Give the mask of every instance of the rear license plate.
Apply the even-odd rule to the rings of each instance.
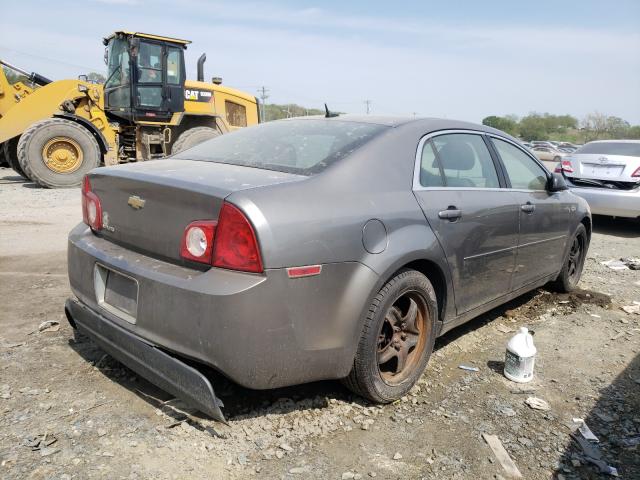
[[[583,164],[583,173],[590,175],[601,177],[618,177],[622,175],[625,166],[617,165],[611,165],[589,164]]]
[[[136,323],[138,291],[138,282],[133,278],[115,271],[96,263],[94,275],[94,284],[96,295],[96,300],[101,307],[119,317],[131,323]]]

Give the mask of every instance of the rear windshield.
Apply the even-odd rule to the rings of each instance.
[[[626,142],[596,142],[586,144],[574,152],[576,154],[598,154],[619,155],[640,157],[640,142],[636,143]]]
[[[278,121],[241,129],[212,139],[177,154],[172,158],[206,161],[267,169],[296,174],[311,175],[320,172],[332,163],[350,154],[389,127],[381,125],[333,120],[315,119],[313,120],[292,120]]]

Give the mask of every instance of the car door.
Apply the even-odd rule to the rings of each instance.
[[[444,250],[451,272],[457,314],[461,314],[501,296],[509,292],[517,245],[519,207],[515,193],[501,187],[502,172],[497,169],[482,132],[455,131],[438,133],[423,138],[419,144],[414,179],[414,193],[431,227]]]
[[[570,208],[566,192],[548,192],[547,187],[550,173],[523,149],[507,139],[492,135],[491,139],[500,160],[503,164],[509,189],[518,199],[520,229],[515,270],[513,276],[513,289],[524,287],[546,276],[556,273],[560,270],[568,236]]]

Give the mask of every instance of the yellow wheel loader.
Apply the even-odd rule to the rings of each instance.
[[[221,134],[259,122],[258,102],[255,96],[221,85],[220,78],[213,78],[211,83],[204,82],[204,53],[198,60],[197,81],[185,80],[184,50],[190,41],[136,32],[118,31],[104,39],[107,76],[104,85],[92,83],[82,79],[51,81],[37,74],[29,74],[2,62],[6,66],[27,76],[33,87],[23,84],[10,84],[0,67],[0,142],[5,156],[14,169],[43,187],[62,188],[80,185],[85,173],[98,166],[161,158],[185,149]]]

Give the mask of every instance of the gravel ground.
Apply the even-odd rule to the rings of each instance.
[[[350,394],[337,382],[325,382],[264,392],[249,391],[213,375],[214,386],[227,406],[228,426],[200,416],[115,361],[85,338],[76,337],[64,319],[63,300],[70,294],[66,274],[66,233],[81,219],[79,190],[45,191],[23,181],[10,170],[0,168],[0,283],[4,306],[0,312],[0,477],[44,479],[128,478],[325,478],[332,479],[383,478],[509,478],[483,438],[483,433],[496,435],[525,478],[600,478],[598,467],[587,462],[580,446],[571,438],[573,417],[583,418],[600,441],[598,448],[604,462],[617,468],[621,478],[640,478],[640,315],[627,313],[620,308],[640,300],[640,270],[613,271],[599,262],[620,257],[640,257],[640,223],[595,217],[595,231],[579,292],[562,296],[540,289],[480,317],[442,337],[419,384],[403,400],[387,406],[372,405]],[[524,325],[534,330],[538,353],[535,379],[525,386],[512,383],[501,375],[505,344],[516,329]],[[531,409],[525,401],[533,395],[548,402],[550,410]],[[458,365],[478,366],[478,373],[461,370]],[[53,322],[51,329],[38,330],[45,321]]]

